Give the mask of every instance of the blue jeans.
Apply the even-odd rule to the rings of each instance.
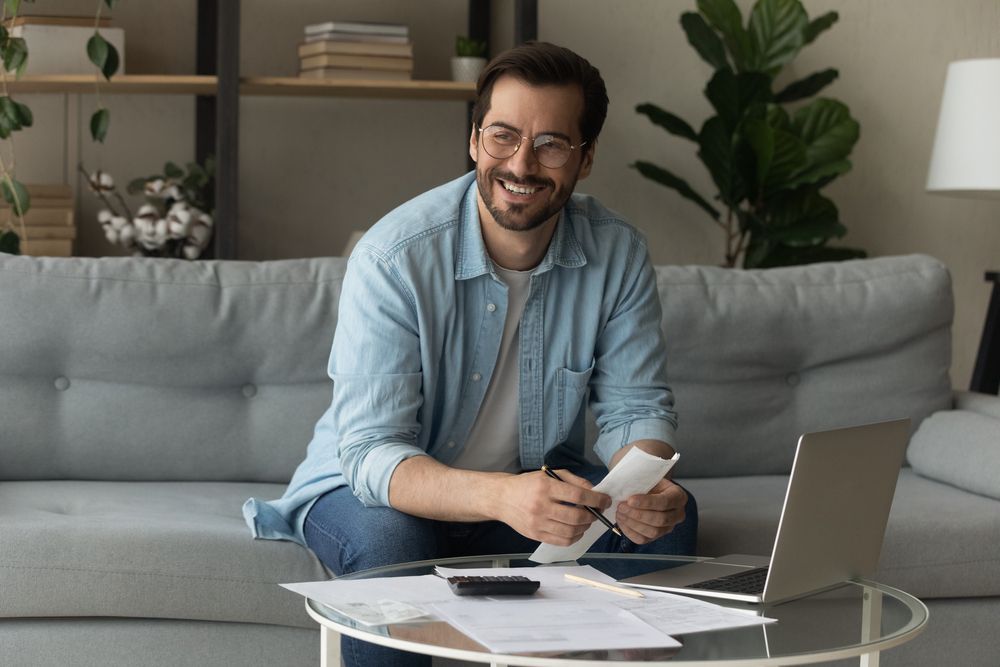
[[[471,523],[443,522],[411,516],[387,507],[365,508],[347,487],[340,487],[320,497],[312,507],[305,521],[304,534],[307,544],[325,565],[338,576],[366,569],[405,562],[462,556],[533,552],[539,543],[521,535],[505,524],[496,521]],[[697,507],[694,497],[689,493],[685,521],[659,540],[639,546],[608,531],[588,550],[595,553],[636,553],[690,555],[695,554],[697,525]],[[377,646],[344,636],[341,644],[344,663],[349,667],[430,667],[430,657]],[[603,466],[583,466],[570,471],[596,484],[608,473]],[[630,575],[629,571],[614,572],[618,578]]]

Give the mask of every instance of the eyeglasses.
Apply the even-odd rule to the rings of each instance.
[[[479,128],[481,144],[487,154],[496,159],[504,159],[512,157],[520,148],[525,139],[532,139],[531,137],[524,137],[516,130],[500,125],[491,125],[485,128]],[[550,134],[542,134],[534,137],[531,145],[535,158],[542,166],[553,169],[558,169],[565,165],[573,151],[584,146],[589,142],[582,142],[575,146],[559,136]]]

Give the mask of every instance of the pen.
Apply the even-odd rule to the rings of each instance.
[[[589,506],[582,506],[614,533],[620,537],[623,536],[619,528],[605,517],[601,512],[594,508]],[[563,481],[557,474],[546,465],[542,465],[541,469],[547,476],[559,481]]]
[[[568,580],[594,587],[603,590],[631,597],[644,598],[644,594],[637,590],[614,585],[589,579],[568,573],[563,576]]]

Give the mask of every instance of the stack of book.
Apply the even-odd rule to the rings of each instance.
[[[306,26],[304,42],[297,48],[300,59],[300,77],[393,80],[408,80],[412,78],[413,58],[408,25],[361,22],[332,21]]]
[[[69,185],[60,184],[28,185],[26,186],[31,199],[29,210],[24,214],[24,233],[10,206],[0,198],[0,213],[4,218],[11,216],[13,229],[21,236],[21,253],[27,255],[65,257],[72,256],[73,241],[76,237],[76,228],[74,222],[74,207],[72,191]]]
[[[10,36],[24,39],[29,52],[25,70],[25,74],[94,74],[96,68],[87,56],[87,43],[98,28],[102,37],[116,48],[119,58],[118,74],[125,74],[125,36],[123,28],[112,26],[108,17],[102,17],[99,23],[95,21],[95,16],[35,16],[25,15],[3,22]]]

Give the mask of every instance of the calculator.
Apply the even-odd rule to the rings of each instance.
[[[504,595],[532,595],[539,587],[541,582],[522,576],[453,576],[446,579],[453,593],[460,596],[471,595],[483,595],[487,596]]]

